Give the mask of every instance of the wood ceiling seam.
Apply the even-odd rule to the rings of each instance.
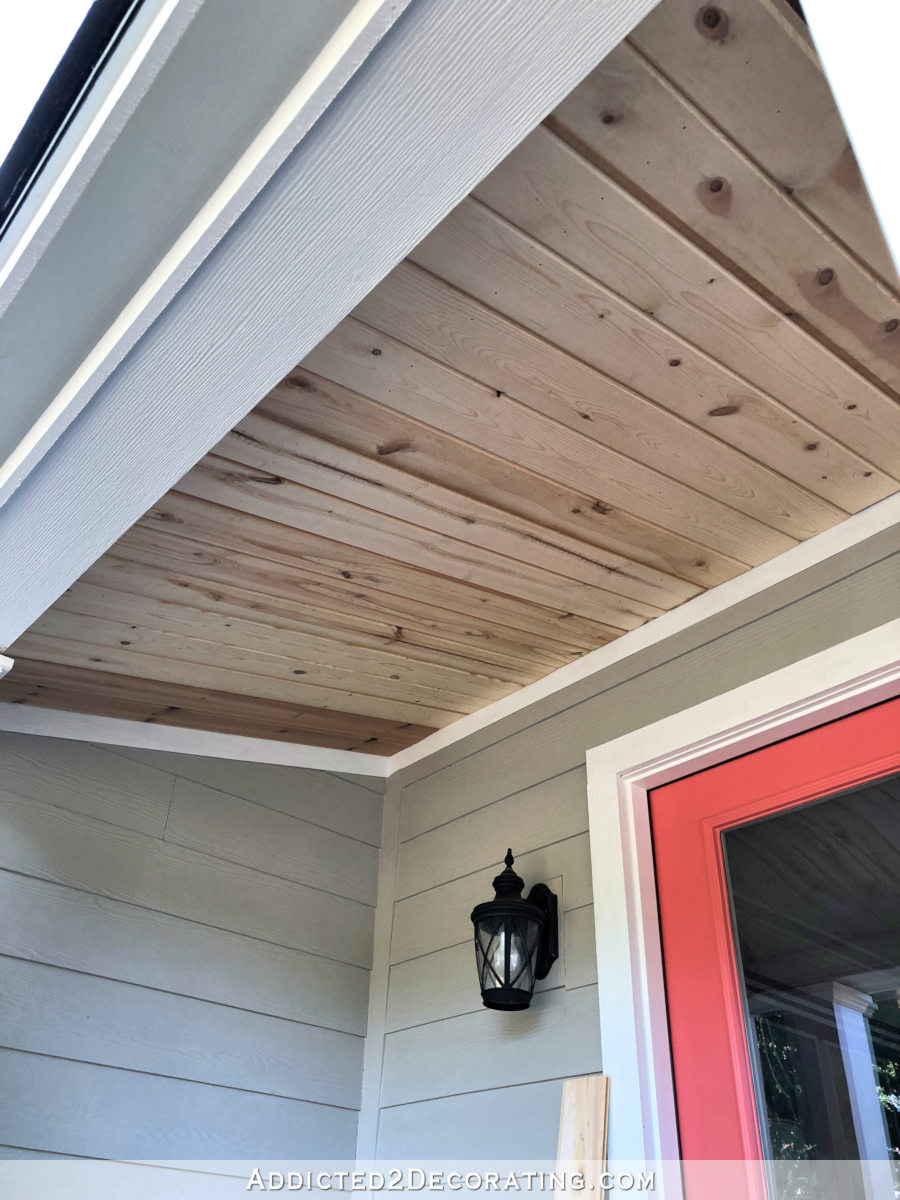
[[[891,476],[898,472],[897,447],[900,443],[900,407],[896,399],[803,328],[660,216],[546,125],[539,126],[472,192],[475,197],[597,279],[601,260],[615,290],[675,332],[693,331],[693,340],[716,359],[729,352],[738,356],[741,373],[760,389],[821,426],[827,433]]]
[[[287,624],[275,625],[247,611],[232,613],[214,609],[198,609],[192,605],[99,586],[82,579],[57,602],[58,611],[137,624],[163,632],[191,627],[208,640],[228,640],[228,629],[236,639],[246,632],[261,646],[268,641],[284,650],[294,649],[298,655],[309,654],[309,661],[321,663],[318,654],[334,655],[334,665],[338,668],[356,656],[366,663],[379,664],[394,670],[430,671],[438,683],[443,676],[449,684],[473,681],[473,690],[478,686],[476,681],[484,680],[486,684],[517,684],[530,682],[534,675],[525,671],[497,673],[471,662],[456,664],[435,653],[422,659],[411,655],[403,642],[386,643],[381,639],[351,642],[336,635],[334,630],[320,628],[318,633]]]
[[[356,318],[346,318],[305,360],[318,372],[366,395],[375,387],[382,403],[461,436],[460,422],[465,421],[467,442],[500,450],[514,446],[514,460],[565,486],[583,486],[585,472],[592,481],[603,471],[602,508],[618,508],[658,524],[680,536],[693,536],[701,545],[753,566],[794,545],[798,540],[650,466],[611,449],[502,390],[489,387],[461,371]],[[652,480],[645,493],[635,489],[634,478]],[[444,410],[451,401],[454,405],[451,422]],[[377,357],[370,352],[373,346],[381,351]]]
[[[328,471],[352,489],[354,502],[436,532],[445,532],[459,540],[553,572],[647,605],[646,616],[697,595],[702,588],[680,582],[663,573],[564,534],[560,534],[422,476],[413,475],[387,461],[358,453],[312,434],[302,433],[283,423],[255,411],[233,431],[237,437],[249,439],[236,455],[232,434],[216,447],[244,464],[282,473],[297,483],[312,487],[329,482]],[[367,494],[361,495],[360,483]]]
[[[483,445],[477,445],[368,394],[344,386],[302,366],[296,369],[262,401],[257,410],[297,429],[353,449],[371,458],[373,441],[377,457],[394,457],[406,474],[442,483],[464,496],[474,498],[586,544],[652,568],[675,580],[706,587],[733,577],[748,567],[745,563],[718,554],[659,525],[597,501],[586,489],[574,490]],[[364,406],[379,425],[363,445],[359,407]],[[385,439],[384,430],[403,429],[402,437]],[[670,546],[681,551],[663,558]]]
[[[92,663],[111,674],[133,675],[146,659],[147,666],[141,672],[161,683],[183,684],[187,668],[200,687],[223,690],[236,694],[303,705],[310,701],[320,701],[319,707],[332,707],[335,711],[385,719],[384,711],[389,705],[392,719],[432,725],[439,728],[466,714],[462,708],[456,710],[365,695],[358,692],[315,686],[201,662],[166,658],[160,654],[123,654],[108,646],[92,648],[89,643],[73,642],[63,638],[25,633],[19,641],[20,653],[27,658],[90,670]]]
[[[165,685],[152,680],[109,674],[101,671],[67,667],[20,657],[17,661],[16,678],[8,677],[1,686],[4,694],[21,695],[14,703],[27,703],[35,699],[34,689],[63,694],[73,680],[88,680],[91,687],[87,700],[109,698],[111,710],[108,715],[122,715],[116,706],[129,703],[131,696],[151,694],[147,702],[164,706],[159,715],[176,722],[178,712],[203,710],[222,720],[247,720],[253,723],[253,714],[266,714],[265,728],[301,723],[307,730],[349,737],[353,725],[359,736],[375,734],[382,738],[395,735],[403,741],[410,730],[419,737],[434,730],[427,726],[396,723],[383,718],[364,717],[334,710],[317,709],[261,699],[249,702],[247,697],[232,693],[212,692],[188,685]],[[86,701],[84,690],[75,693],[82,704]],[[164,702],[168,699],[178,699],[178,707]]]
[[[630,392],[700,435],[698,454],[703,434],[715,442],[717,461],[730,457],[729,468],[736,479],[745,476],[745,492],[722,499],[733,506],[759,498],[751,512],[757,519],[803,539],[803,531],[784,519],[805,508],[806,530],[818,533],[836,518],[889,495],[894,484],[867,462],[681,335],[663,327],[636,305],[475,199],[468,198],[410,256],[413,261],[606,375],[614,367]],[[489,262],[491,276],[485,276],[479,264]],[[786,495],[780,512],[778,489]],[[631,378],[621,377],[624,362]]]
[[[242,630],[243,642],[228,641],[214,628],[190,634],[174,627],[171,621],[161,627],[147,619],[139,625],[55,607],[42,617],[24,637],[57,639],[99,654],[102,661],[114,653],[116,662],[125,665],[132,656],[138,659],[160,657],[170,663],[181,662],[185,674],[189,675],[193,667],[217,667],[224,661],[230,670],[240,670],[244,676],[292,684],[299,698],[304,689],[321,689],[311,693],[314,699],[333,694],[414,704],[425,703],[431,708],[460,713],[488,695],[498,698],[518,690],[520,685],[499,681],[479,681],[466,674],[452,685],[445,681],[432,684],[404,677],[389,666],[380,671],[374,654],[361,670],[357,664],[348,667],[335,655],[321,648],[300,658],[290,654],[288,645],[271,647],[267,640],[254,637],[251,630]],[[152,666],[133,673],[153,674]]]
[[[266,608],[267,601],[260,593],[234,587],[222,582],[213,587],[181,575],[149,568],[136,572],[131,561],[104,556],[80,581],[128,596],[135,595],[212,613],[265,619],[267,623],[283,620],[286,627],[321,631],[321,637],[332,633],[352,635],[362,626],[375,645],[423,661],[451,659],[477,672],[510,671],[510,679],[532,678],[535,670],[544,667],[548,670],[571,659],[572,655],[561,650],[554,656],[537,660],[522,647],[516,655],[490,644],[491,658],[478,656],[487,654],[487,644],[482,648],[440,636],[428,629],[402,624],[390,623],[386,619],[376,620],[360,612],[360,605],[348,602],[344,610],[304,606],[298,618],[296,602],[272,597],[272,608]]]
[[[720,135],[697,108],[632,47],[623,42],[556,109],[549,120],[553,128],[632,191],[636,187],[654,209],[754,287],[775,300],[780,310],[796,312],[818,339],[896,394],[900,385],[900,341],[877,333],[898,308],[897,300],[876,275],[864,269],[836,243],[836,239],[796,205],[731,142]],[[656,153],[638,163],[615,131],[629,125],[634,146],[634,119],[654,130]],[[659,162],[677,155],[678,170],[694,182],[681,193],[660,169]],[[742,261],[748,244],[766,257],[765,269],[747,267]],[[690,159],[681,131],[693,136],[697,129],[702,134],[696,162]],[[728,218],[737,209],[741,218],[740,236]],[[722,188],[711,194],[708,185],[712,179],[723,181]],[[600,123],[604,111],[616,114],[613,123]],[[666,203],[657,193],[665,183]],[[827,268],[833,273],[825,279],[818,275]],[[644,169],[653,164],[652,176]]]
[[[395,518],[384,517],[351,502],[292,483],[289,479],[209,455],[179,482],[180,491],[221,503],[224,499],[245,511],[306,531],[324,530],[334,539],[358,547],[381,546],[378,552],[413,566],[427,568],[437,575],[470,581],[499,594],[505,593],[549,607],[562,601],[568,611],[616,632],[642,624],[645,618],[638,605],[576,581],[566,581],[564,591],[560,591],[559,577],[517,561],[478,554],[477,549],[446,535],[426,531]]]
[[[738,0],[730,6],[720,36],[703,37],[697,28],[695,0],[670,0],[657,8],[634,29],[627,40],[634,47],[781,188],[831,232],[888,287],[897,290],[896,272],[870,201],[830,87],[806,26],[793,20],[795,14],[785,5],[758,0]]]
[[[434,574],[368,551],[350,547],[315,534],[306,534],[262,517],[175,491],[168,493],[117,545],[124,546],[136,530],[149,534],[162,533],[173,535],[176,542],[184,532],[215,550],[253,555],[255,546],[265,552],[257,559],[263,567],[296,571],[307,562],[298,552],[300,544],[305,547],[304,554],[333,581],[343,580],[356,589],[364,585],[390,597],[389,585],[410,602],[432,604],[435,600],[429,584]],[[551,649],[589,650],[605,641],[595,624],[557,607],[550,608],[491,592],[465,581],[443,579],[439,605],[462,620],[484,622],[540,639],[540,644],[552,643]],[[327,555],[338,555],[334,568]]]

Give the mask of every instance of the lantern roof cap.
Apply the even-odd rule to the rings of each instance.
[[[524,886],[524,881],[513,869],[514,857],[510,847],[505,857],[505,869],[495,877],[492,884],[497,898],[515,896],[520,896]]]

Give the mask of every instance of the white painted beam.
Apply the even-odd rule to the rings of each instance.
[[[85,362],[67,386],[92,393],[90,402],[8,501],[0,525],[0,560],[17,564],[0,582],[0,648],[6,647],[294,366],[654,6],[655,0],[416,0],[274,177],[161,314],[156,283],[121,316],[128,329],[157,317],[121,362],[122,333]],[[174,247],[173,277],[183,283],[182,252]],[[109,360],[120,364],[96,392]]]
[[[803,10],[842,117],[895,263],[900,271],[900,158],[897,154],[896,99],[897,62],[900,57],[900,5],[893,0],[858,0],[851,6],[843,0],[803,0]]]

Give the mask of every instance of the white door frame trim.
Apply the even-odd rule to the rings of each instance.
[[[900,618],[677,714],[587,751],[588,807],[596,930],[603,1071],[611,1077],[610,1160],[657,1163],[665,1200],[681,1197],[680,1173],[662,1164],[677,1164],[679,1155],[648,807],[648,790],[900,694]]]

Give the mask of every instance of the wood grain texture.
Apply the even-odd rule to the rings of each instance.
[[[25,801],[0,790],[0,820],[4,836],[0,854],[0,866],[7,869],[236,932],[295,949],[331,956],[358,966],[370,966],[372,911],[368,906],[169,843],[35,801]]]
[[[357,1108],[362,1064],[362,1039],[354,1035],[249,1012],[53,967],[0,957],[0,982],[4,998],[0,1027],[0,1041],[5,1047],[163,1076],[347,1108]]]
[[[103,1158],[166,1159],[353,1157],[357,1114],[353,1110],[218,1087],[10,1050],[0,1050],[5,1085],[0,1102],[0,1136],[7,1143]]]
[[[580,1173],[587,1187],[596,1190],[600,1186],[600,1178],[606,1168],[610,1097],[610,1079],[602,1074],[566,1080],[563,1087],[557,1160],[561,1170]],[[566,1187],[560,1190],[562,1195],[572,1197],[577,1189]]]
[[[368,972],[364,969],[262,940],[63,885],[2,870],[0,874],[0,890],[4,919],[0,933],[0,953],[251,1011],[362,1035],[365,1031]]]
[[[440,1039],[435,1039],[433,1026],[419,1026],[387,1035],[381,1097],[383,1106],[408,1103],[471,1090],[487,1055],[491,1063],[490,1082],[496,1086],[515,1086],[600,1067],[600,1045],[596,987],[589,986],[572,991],[558,990],[541,993],[532,1001],[532,1007],[501,1026],[490,1009],[454,1017],[440,1023]],[[414,1066],[428,1059],[429,1071],[416,1070]],[[565,1040],[558,1037],[560,1022],[568,1030]]]

